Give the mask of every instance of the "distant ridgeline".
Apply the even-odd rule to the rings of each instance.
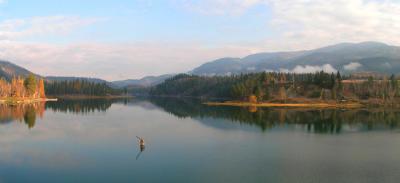
[[[12,78],[10,82],[9,82],[3,78],[0,79],[0,99],[14,99],[18,100],[29,99],[36,99],[45,98],[46,96],[45,94],[44,83],[43,79],[38,79],[32,74],[25,78],[21,77],[16,77]]]
[[[246,74],[227,76],[215,76],[211,77],[182,74],[175,76],[156,86],[151,89],[150,95],[163,96],[181,96],[202,97],[241,100],[252,100],[253,102],[262,101],[277,101],[304,102],[300,99],[311,99],[336,100],[352,99],[356,100],[361,99],[379,99],[379,102],[384,101],[391,101],[391,99],[400,97],[400,89],[398,79],[393,75],[390,77],[383,76],[379,77],[368,76],[355,78],[348,76],[341,76],[340,72],[334,73],[326,73],[322,71],[321,72],[304,74],[268,72]]]
[[[66,95],[72,95],[97,96],[120,95],[126,93],[125,89],[116,89],[111,87],[104,82],[101,83],[97,82],[92,82],[87,80],[79,79],[75,79],[77,80],[53,81],[47,81],[45,84],[45,90],[47,95],[55,96]]]

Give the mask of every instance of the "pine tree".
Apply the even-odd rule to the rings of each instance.
[[[32,74],[30,74],[24,81],[24,85],[27,91],[29,96],[31,96],[35,94],[37,88],[36,79],[34,75]]]

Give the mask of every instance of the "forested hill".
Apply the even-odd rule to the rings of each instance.
[[[3,78],[7,80],[7,81],[11,81],[13,78],[14,77],[18,76],[27,77],[33,73],[26,69],[10,62],[0,60],[0,78]]]
[[[398,79],[393,74],[391,77],[375,78],[371,77],[358,79],[351,79],[342,76],[339,72],[335,73],[326,73],[322,71],[321,72],[305,74],[283,73],[265,73],[267,72],[245,74],[229,76],[215,76],[211,77],[182,74],[176,76],[156,86],[150,91],[150,95],[165,96],[182,96],[199,97],[218,98],[238,100],[247,100],[250,96],[254,96],[259,101],[269,101],[273,100],[284,101],[288,100],[292,98],[337,100],[348,99],[356,100],[361,99],[369,99],[390,100],[400,97],[400,91]]]
[[[110,86],[106,84],[108,83],[102,82],[103,83],[90,81],[86,80],[77,79],[73,80],[70,80],[46,82],[45,85],[46,94],[52,96],[59,96],[66,95],[71,96],[75,95],[86,96],[106,96],[119,95],[126,94],[126,90],[122,89],[118,89],[110,87]]]
[[[192,70],[190,74],[211,76],[216,75],[227,75],[245,73],[251,73],[267,71],[272,72],[289,71],[298,73],[315,72],[323,69],[333,71],[339,71],[345,74],[360,72],[376,72],[386,74],[400,74],[400,47],[377,42],[363,42],[361,43],[342,43],[311,50],[301,51],[273,52],[258,53],[241,58],[223,58],[208,62]]]

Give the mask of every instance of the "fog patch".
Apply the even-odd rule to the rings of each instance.
[[[351,71],[357,70],[358,68],[362,67],[362,64],[361,64],[357,62],[352,62],[348,64],[343,66],[344,70]]]
[[[383,64],[383,67],[389,68],[392,67],[390,63],[386,62]]]
[[[297,73],[314,73],[318,72],[323,71],[327,73],[334,73],[338,71],[331,65],[329,64],[325,64],[320,66],[316,65],[307,65],[303,66],[301,65],[297,65],[294,69],[290,70],[283,68],[280,69],[280,72]]]

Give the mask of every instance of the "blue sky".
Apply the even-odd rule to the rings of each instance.
[[[50,37],[30,38],[33,41],[41,41],[55,43],[67,43],[73,41],[94,41],[111,42],[172,40],[176,41],[197,40],[206,40],[211,44],[219,42],[228,42],[257,40],[270,34],[266,29],[266,20],[268,16],[268,12],[263,8],[255,7],[251,10],[238,16],[214,16],[194,13],[178,5],[177,2],[169,1],[122,0],[108,1],[110,0],[73,0],[63,1],[41,0],[33,1],[9,0],[1,5],[1,19],[4,20],[22,18],[55,16],[59,15],[66,16],[78,16],[82,18],[96,18],[100,20],[89,27],[83,27],[78,31],[71,33],[68,38],[62,37]]]
[[[367,0],[201,0],[83,0],[67,0],[63,1],[45,0],[26,1],[18,0],[3,0],[0,4],[0,59],[8,60],[25,67],[41,75],[56,75],[98,77],[110,80],[137,78],[149,75],[186,72],[203,63],[222,57],[239,57],[258,52],[310,49],[342,42],[379,41],[399,45],[400,13],[400,2],[396,0],[375,1]]]

